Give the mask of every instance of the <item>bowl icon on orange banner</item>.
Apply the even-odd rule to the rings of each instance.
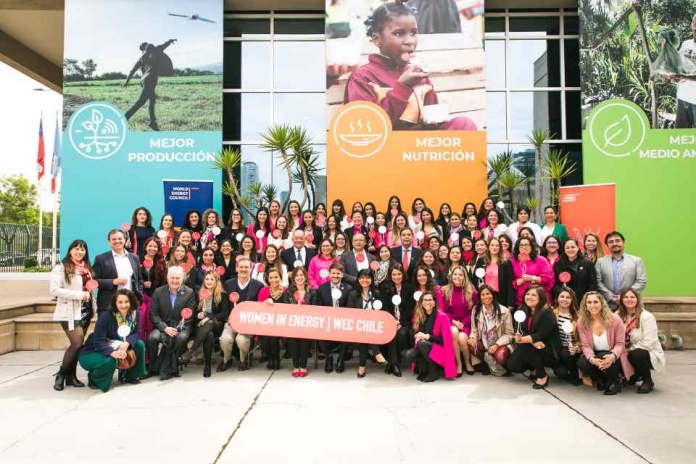
[[[366,147],[382,138],[382,134],[340,134],[339,136],[342,140],[355,147]]]

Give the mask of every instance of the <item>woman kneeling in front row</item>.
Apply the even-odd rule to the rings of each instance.
[[[492,373],[499,376],[509,376],[510,374],[506,367],[508,358],[511,352],[514,333],[511,314],[508,308],[495,301],[493,288],[484,284],[479,289],[479,297],[480,303],[475,307],[472,322],[471,333],[468,339],[472,356],[472,362],[475,368],[479,369],[479,364],[483,374],[488,375]]]
[[[126,359],[129,351],[134,351],[136,359],[134,365],[128,369],[120,372],[119,379],[120,383],[139,384],[140,378],[146,375],[145,362],[145,346],[139,336],[138,317],[138,304],[134,293],[125,289],[120,289],[115,293],[110,310],[101,314],[97,320],[94,332],[90,335],[83,347],[79,356],[79,362],[82,368],[88,371],[89,388],[99,389],[106,393],[109,389],[119,360]],[[125,326],[129,328],[129,334],[125,338],[118,335],[119,326]]]
[[[447,315],[438,310],[434,293],[429,291],[422,294],[414,311],[415,348],[404,351],[404,358],[415,365],[418,370],[418,380],[424,382],[433,382],[443,375],[447,378],[456,378],[456,367],[450,327],[450,321]]]

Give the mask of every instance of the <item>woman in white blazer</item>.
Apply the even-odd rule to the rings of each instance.
[[[655,317],[643,307],[640,294],[632,289],[626,289],[621,292],[619,299],[619,315],[622,319],[626,328],[626,342],[627,350],[624,355],[635,370],[635,374],[629,380],[629,385],[633,385],[642,378],[642,383],[636,391],[640,394],[646,394],[653,390],[654,384],[650,371],[663,372],[665,368],[665,356],[658,335],[658,330]]]
[[[61,366],[55,378],[54,389],[62,392],[65,384],[75,387],[84,387],[84,384],[77,379],[76,372],[79,352],[83,344],[85,336],[93,315],[97,309],[93,291],[96,286],[91,286],[94,275],[90,264],[87,244],[82,240],[75,240],[70,245],[67,253],[61,262],[54,267],[51,274],[50,287],[51,296],[57,297],[57,303],[52,320],[59,321],[69,340],[70,344],[65,352]]]

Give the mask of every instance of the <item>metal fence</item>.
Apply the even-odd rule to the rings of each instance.
[[[33,269],[37,266],[48,268],[59,259],[59,251],[58,238],[56,239],[57,247],[54,251],[52,247],[52,227],[42,227],[41,247],[39,250],[39,227],[35,225],[27,225],[4,223],[0,223],[0,272],[24,272],[26,263],[28,269]],[[60,234],[58,228],[56,234]]]

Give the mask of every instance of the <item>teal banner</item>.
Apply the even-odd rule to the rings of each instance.
[[[125,0],[117,2],[106,0],[65,0],[64,116],[65,125],[61,203],[61,240],[67,243],[77,238],[86,240],[93,254],[107,249],[106,232],[130,221],[133,211],[140,206],[148,207],[153,216],[153,227],[158,228],[161,215],[166,212],[162,192],[163,180],[211,181],[213,186],[213,208],[221,209],[221,179],[218,171],[213,171],[211,162],[222,146],[223,0],[202,0],[195,2],[180,0]]]

